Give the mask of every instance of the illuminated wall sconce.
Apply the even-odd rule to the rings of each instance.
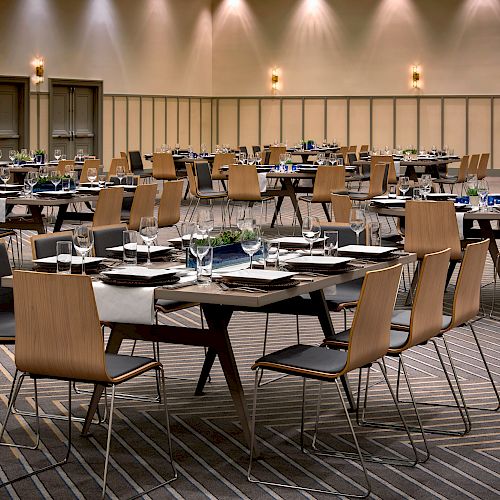
[[[32,78],[33,83],[36,85],[43,83],[44,79],[44,59],[40,57],[36,57],[32,62],[32,64],[34,67],[34,74]]]
[[[412,67],[412,87],[416,89],[420,88],[420,70],[419,66],[415,65],[413,66]]]
[[[273,68],[272,73],[271,80],[272,84],[271,89],[273,94],[277,93],[279,80],[278,70],[277,68]]]

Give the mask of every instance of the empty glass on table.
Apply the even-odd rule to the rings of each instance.
[[[56,244],[57,273],[60,274],[71,274],[72,254],[73,245],[71,241],[57,241]]]
[[[32,198],[33,196],[33,189],[36,184],[37,184],[39,177],[39,176],[38,172],[32,171],[31,171],[27,173],[25,178],[26,178],[30,187],[30,194]]]
[[[404,197],[409,190],[410,188],[410,182],[409,177],[405,176],[401,176],[399,180],[399,189]]]
[[[56,161],[59,161],[61,157],[61,149],[55,149],[54,152],[54,157]]]
[[[57,170],[54,170],[50,172],[50,180],[54,186],[54,191],[57,191],[57,187],[58,185],[61,181],[61,179]]]
[[[9,157],[11,164],[14,164],[14,161],[16,157],[17,151],[12,149],[10,150],[9,151]]]
[[[304,217],[302,227],[302,235],[309,244],[310,255],[312,256],[312,251],[314,243],[319,239],[321,232],[321,227],[320,222],[318,217],[308,216]]]
[[[352,230],[356,233],[356,244],[359,245],[359,234],[363,231],[365,224],[364,216],[363,211],[359,208],[352,208],[350,211],[350,226]]]
[[[150,248],[153,243],[157,238],[158,234],[158,222],[155,216],[150,216],[148,217],[142,217],[140,223],[140,229],[139,231],[142,238],[147,247],[148,251],[147,256],[147,265],[151,264],[150,252]]]
[[[116,175],[119,180],[121,186],[122,182],[122,181],[125,176],[125,170],[123,166],[119,165],[116,169]]]
[[[4,189],[6,189],[6,186],[10,178],[10,171],[8,167],[0,167],[0,181],[1,179],[4,183]]]
[[[209,235],[205,232],[196,232],[192,234],[189,247],[191,253],[196,259],[197,282],[200,284],[209,284],[211,281],[213,257],[213,250]]]
[[[338,249],[339,243],[339,231],[324,231],[324,256],[337,256]]]
[[[260,228],[253,219],[246,219],[241,230],[240,242],[243,250],[250,258],[250,270],[253,266],[253,256],[260,250],[261,244],[261,232]]]
[[[93,233],[91,229],[87,226],[80,225],[76,227],[73,232],[73,243],[75,250],[82,258],[82,274],[85,274],[85,258],[90,252],[93,246],[94,242]]]
[[[90,181],[91,185],[91,189],[93,186],[93,184],[97,178],[97,169],[93,167],[89,167],[87,171],[87,177],[88,181]]]
[[[485,212],[487,205],[487,199],[489,191],[488,182],[484,179],[482,179],[477,181],[477,191],[480,198],[479,201],[480,210]]]
[[[202,207],[198,209],[197,222],[199,228],[201,232],[208,234],[213,230],[214,226],[214,217],[213,210],[211,206],[205,206],[207,207]]]

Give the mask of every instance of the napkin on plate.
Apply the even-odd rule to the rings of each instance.
[[[154,313],[154,293],[155,287],[124,287],[105,284],[101,282],[93,282],[94,293],[99,315],[101,321],[140,324],[154,324],[155,320]]]
[[[0,198],[0,223],[4,223],[5,222],[6,214],[6,203],[7,199],[5,198]]]
[[[259,188],[261,193],[262,193],[266,192],[267,188],[267,180],[266,173],[258,173]]]

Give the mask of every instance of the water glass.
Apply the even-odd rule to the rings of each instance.
[[[338,231],[324,231],[324,256],[337,256],[338,249],[339,243],[339,235]]]
[[[197,283],[201,285],[209,285],[212,281],[213,254],[213,246],[201,246],[201,245],[197,247]]]
[[[3,181],[5,186],[6,186],[10,178],[10,171],[8,167],[0,167],[0,180],[2,180]]]
[[[241,246],[243,250],[250,258],[250,269],[252,269],[253,263],[253,255],[258,252],[261,247],[261,233],[260,228],[253,219],[246,219],[241,230],[241,235],[240,240]]]
[[[142,217],[140,223],[140,229],[139,231],[142,238],[147,246],[148,251],[147,258],[147,265],[151,265],[150,252],[150,247],[156,239],[158,235],[158,222],[155,216],[150,216],[148,217]]]
[[[97,169],[93,167],[89,167],[87,171],[87,178],[89,182],[90,180],[91,186],[92,188],[94,183],[97,177]]]
[[[65,178],[62,178],[61,182],[62,186],[62,191],[69,192],[70,190],[71,185],[70,178]]]
[[[319,219],[320,218],[307,216],[303,219],[302,230],[302,235],[305,240],[309,243],[310,256],[312,256],[312,251],[314,243],[319,239],[321,232],[321,227]]]
[[[102,189],[103,188],[105,188],[106,184],[106,175],[104,174],[99,174],[98,177],[98,187]]]
[[[477,186],[477,190],[478,194],[480,197],[480,211],[485,211],[486,209],[487,204],[487,200],[489,189],[487,181],[483,179],[479,180],[478,181]]]
[[[120,182],[120,186],[122,183],[122,181],[125,176],[125,171],[124,167],[119,165],[119,166],[116,167],[116,175]]]
[[[213,230],[214,226],[214,216],[213,211],[211,206],[208,206],[200,208],[199,207],[197,219],[199,229],[203,232],[208,233]]]
[[[388,190],[388,197],[393,199],[397,197],[397,186],[395,185],[389,185]]]
[[[419,188],[414,187],[413,192],[412,200],[416,201],[422,200],[421,192]]]
[[[264,265],[264,269],[275,270],[279,270],[279,241],[271,240],[266,240],[262,242],[263,257]]]
[[[56,244],[57,266],[57,274],[71,274],[72,252],[73,245],[71,241],[57,241]]]
[[[123,261],[125,265],[137,265],[137,253],[138,235],[137,231],[133,230],[127,230],[123,232]]]
[[[410,187],[410,182],[409,177],[405,176],[401,176],[399,180],[399,189],[403,196],[405,196],[408,191]]]
[[[82,258],[82,274],[85,274],[85,259],[86,255],[90,253],[94,243],[93,233],[91,228],[82,225],[75,228],[73,234],[73,243],[75,250]]]
[[[55,149],[54,152],[54,157],[56,161],[59,161],[61,157],[61,149]]]
[[[187,264],[189,255],[188,255],[191,238],[196,231],[196,224],[192,222],[182,222],[180,231],[182,251],[183,249],[186,253],[186,266]]]
[[[356,244],[359,245],[359,235],[363,230],[365,222],[362,210],[358,208],[352,208],[350,211],[350,226],[352,230],[356,233]]]

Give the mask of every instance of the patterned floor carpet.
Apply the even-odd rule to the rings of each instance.
[[[175,459],[180,477],[165,489],[151,493],[150,498],[321,498],[326,495],[304,493],[249,483],[246,478],[249,457],[220,366],[216,363],[203,397],[193,395],[203,356],[202,348],[163,345],[161,349],[162,359],[168,377],[167,386]],[[373,498],[388,499],[410,498],[489,499],[500,498],[500,412],[471,410],[473,430],[464,437],[429,435],[428,440],[432,456],[429,461],[414,468],[375,464],[367,464],[373,485]],[[299,445],[301,381],[288,377],[259,389],[258,442],[263,456],[253,471],[258,478],[272,481],[299,482],[314,488],[331,487],[360,494],[364,478],[358,462],[335,459],[322,460],[314,456],[301,454]],[[158,404],[122,400],[117,403],[111,465],[108,481],[111,498],[127,498],[144,488],[152,487],[168,471],[162,414]],[[81,423],[73,422],[73,451],[68,465],[0,490],[0,498],[91,498],[100,495],[107,427],[95,425],[91,438],[80,437]],[[20,451],[0,447],[0,480],[11,478],[59,459],[63,455],[68,432],[66,422],[46,420],[42,422],[42,446],[40,451]],[[495,407],[496,402],[471,335],[467,328],[456,328],[449,336],[459,375],[468,403]],[[237,313],[230,324],[230,335],[250,408],[253,386],[252,363],[262,352],[265,317],[257,313]],[[446,382],[431,347],[424,345],[406,356],[415,391],[421,401],[452,402]],[[483,277],[483,303],[486,316],[476,323],[476,328],[496,380],[500,385],[500,342],[498,321],[489,317],[492,294],[492,266],[490,261]],[[320,440],[326,445],[352,451],[350,435],[333,386],[324,388]],[[399,431],[356,427],[361,444],[367,450],[394,457],[409,456],[412,448]],[[368,405],[371,417],[389,421],[397,417],[379,372],[372,375]],[[39,403],[44,411],[54,413],[68,411],[67,384],[44,380],[39,383]],[[296,343],[295,316],[273,316],[270,321],[269,350]],[[424,424],[459,430],[461,421],[456,408],[421,406]],[[14,368],[13,348],[0,347],[0,416],[4,416]],[[33,419],[16,416],[11,420],[6,438],[16,442],[32,443]],[[144,376],[122,386],[119,391],[156,396],[155,378]],[[302,317],[300,321],[300,342],[314,344],[321,341],[322,335],[317,321]],[[200,325],[199,309],[194,308],[168,315],[162,321],[182,325]],[[318,384],[310,383],[307,394],[306,434],[308,440],[312,435]],[[34,409],[33,384],[28,380],[19,397],[20,409]],[[84,416],[90,395],[73,393],[72,411],[77,416]],[[397,365],[390,359],[388,364],[391,381],[396,384]],[[151,345],[140,344],[135,354],[152,355]],[[342,328],[343,318],[338,314],[333,318],[336,328]],[[453,290],[452,285],[445,301],[449,308]],[[404,404],[405,416],[413,418],[409,406]],[[126,344],[122,352],[129,353],[132,344]],[[416,445],[422,446],[422,439],[415,434]],[[356,378],[351,376],[351,386],[356,389]],[[494,317],[500,317],[499,305],[494,312]],[[166,240],[171,233],[165,232],[160,236]]]

